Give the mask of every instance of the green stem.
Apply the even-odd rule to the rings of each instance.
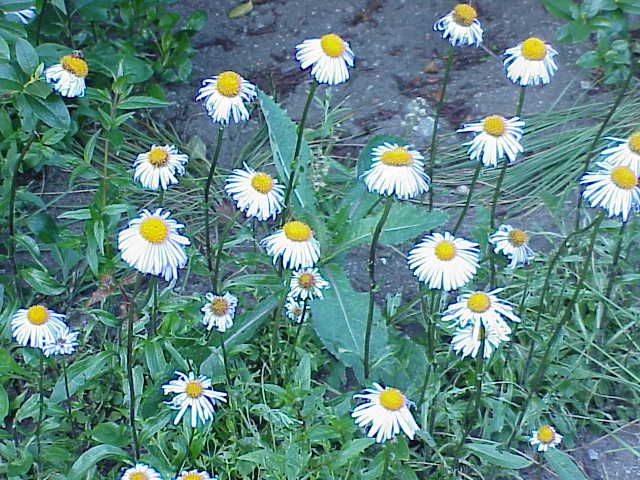
[[[594,225],[588,249],[584,257],[578,277],[574,293],[564,311],[562,316],[556,325],[552,335],[547,343],[544,353],[538,368],[533,378],[531,387],[523,404],[520,409],[514,428],[511,433],[507,442],[507,448],[510,447],[521,427],[533,395],[537,392],[540,383],[543,378],[549,363],[550,356],[554,345],[560,336],[562,330],[566,324],[572,317],[574,307],[580,295],[593,254],[596,239],[600,225],[604,217],[601,213],[593,224]]]
[[[221,259],[224,247],[224,243],[228,234],[234,225],[238,214],[237,210],[232,217],[227,220],[229,220],[227,224],[222,232],[219,236],[216,251],[214,265],[213,275],[211,284],[214,293],[219,295],[219,276]]]
[[[524,104],[526,89],[526,87],[521,87],[520,90],[516,106],[516,114],[514,114],[518,117],[521,117],[522,115]]]
[[[438,147],[437,142],[437,138],[439,123],[445,100],[446,91],[450,75],[451,68],[454,61],[454,47],[450,45],[448,49],[448,53],[440,96],[436,108],[430,148],[430,155],[427,173],[430,179],[431,187],[429,190],[429,197],[428,199],[430,212],[433,208],[434,186],[434,170]]]
[[[41,436],[42,424],[44,420],[44,355],[39,351],[40,358],[39,363],[39,384],[38,415],[38,419],[36,433],[36,466],[38,477],[39,479],[44,471],[42,464],[41,453]]]
[[[232,385],[230,372],[228,364],[228,358],[224,338],[224,333],[219,331],[219,335],[222,353],[223,355],[223,362],[225,371],[225,375],[229,389],[230,389]]]
[[[551,279],[556,265],[565,249],[573,238],[591,229],[596,223],[600,221],[600,217],[597,217],[594,221],[584,228],[577,230],[567,235],[562,243],[551,259],[547,271],[542,289],[541,288],[534,327],[534,335],[539,331],[541,319],[546,310],[545,306],[546,296],[550,289]],[[529,370],[536,344],[535,337],[531,343],[520,379],[520,384],[525,384],[529,373]]]
[[[149,285],[149,295],[152,300],[152,305],[150,319],[150,334],[155,336],[158,326],[158,317],[159,298],[158,276],[152,276]]]
[[[620,228],[617,242],[613,254],[611,267],[606,287],[604,296],[606,299],[610,299],[614,288],[615,282],[618,276],[618,265],[621,254],[627,222],[623,222]],[[606,335],[608,320],[607,312],[608,306],[607,302],[601,301],[602,314],[601,317],[603,321],[602,325],[597,325],[598,334],[601,338]]]
[[[296,352],[297,345],[299,341],[300,336],[308,307],[308,299],[305,299],[303,305],[303,311],[300,317],[300,319],[296,326],[296,332],[293,340],[291,343],[289,353],[287,356],[287,365],[285,369],[285,374],[288,374],[292,367],[294,360]]]
[[[219,125],[217,139],[213,157],[210,167],[204,191],[204,205],[205,227],[205,247],[207,258],[208,271],[211,272],[213,267],[210,232],[210,190],[215,171],[218,161],[221,149],[224,130],[224,125]]]
[[[66,363],[64,360],[62,363],[65,391],[67,397],[66,406],[67,414],[69,418],[70,425],[72,432],[76,432],[76,428],[74,420],[72,415],[71,404],[71,397],[70,393],[68,377]]]
[[[45,10],[48,4],[48,0],[43,0],[43,3],[40,11],[37,16],[36,28],[35,33],[35,44],[38,45],[40,40],[42,24],[43,19]]]
[[[391,442],[386,442],[384,446],[384,457],[383,472],[383,476],[380,478],[387,479],[389,478],[390,454],[391,456],[390,448]]]
[[[133,355],[134,351],[133,347],[134,335],[134,306],[125,291],[121,287],[121,292],[125,300],[128,310],[127,314],[128,326],[127,342],[126,361],[127,375],[129,394],[129,418],[134,449],[134,453],[136,461],[140,458],[140,446],[135,421],[135,390],[133,372]]]
[[[478,161],[477,165],[474,172],[465,203],[464,207],[452,232],[453,235],[455,236],[465,217],[469,209],[472,198],[473,193],[482,168],[482,162]]]
[[[431,291],[430,300],[429,311],[427,311],[427,306],[425,300],[425,293],[423,288],[420,302],[426,337],[425,352],[428,364],[425,369],[425,375],[418,399],[419,404],[423,404],[427,388],[431,380],[432,375],[435,370],[435,324],[433,314],[436,311],[435,306],[435,298],[439,292]],[[429,408],[427,423],[427,431],[431,436],[432,432],[435,412],[433,408]]]
[[[66,13],[66,21],[68,33],[68,36],[69,44],[74,51],[75,49],[75,42],[73,37],[72,28],[72,20],[71,16],[72,12],[71,13],[69,2],[68,0],[64,0],[64,2]]]
[[[634,73],[633,60],[628,74],[613,104],[604,120],[601,124],[595,136],[592,141],[585,157],[583,168],[579,177],[580,180],[587,172],[594,157],[599,153],[595,151],[596,147],[602,136],[606,128],[622,101],[629,86]],[[578,201],[576,213],[576,221],[575,228],[578,229],[581,222],[581,210],[583,202],[582,194],[583,192],[583,187],[580,183],[578,195]]]
[[[296,144],[293,156],[290,165],[290,169],[287,187],[286,187],[281,218],[283,225],[287,220],[287,212],[289,208],[292,193],[295,187],[295,179],[298,167],[298,162],[301,150],[304,133],[304,129],[306,122],[309,109],[318,85],[317,82],[312,82],[303,110],[301,119],[298,125]]]
[[[369,379],[370,369],[370,341],[373,322],[374,304],[374,297],[377,285],[375,279],[375,258],[378,241],[384,225],[389,215],[392,204],[392,197],[387,197],[383,212],[374,230],[370,247],[368,262],[369,284],[369,301],[364,346],[364,373],[365,379]]]

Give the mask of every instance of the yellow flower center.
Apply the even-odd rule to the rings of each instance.
[[[310,239],[312,232],[311,228],[305,223],[298,221],[290,221],[285,224],[283,228],[286,237],[290,240],[300,242],[306,241]]]
[[[439,260],[444,261],[450,261],[455,257],[456,253],[456,248],[453,242],[448,241],[444,240],[436,245],[435,250],[435,255]]]
[[[157,146],[151,148],[148,154],[148,159],[151,164],[156,167],[163,167],[167,164],[169,156],[168,152],[164,148]]]
[[[528,234],[524,231],[520,229],[514,229],[509,232],[508,238],[511,244],[516,247],[519,247],[527,243],[528,239]]]
[[[268,193],[272,190],[273,184],[273,179],[268,173],[258,172],[252,177],[251,184],[254,189],[260,193],[264,194]]]
[[[629,137],[628,141],[629,149],[633,152],[637,154],[640,154],[640,131],[636,131]]]
[[[380,159],[383,164],[391,166],[407,166],[413,164],[413,158],[406,148],[402,147],[397,147],[386,151],[381,155]]]
[[[544,59],[547,52],[545,44],[541,39],[534,37],[530,37],[522,43],[521,50],[523,57],[528,60],[535,61],[539,61]]]
[[[48,311],[44,306],[40,305],[35,305],[30,307],[27,311],[27,318],[30,323],[37,326],[45,324],[49,320],[49,315]]]
[[[238,95],[241,89],[241,79],[240,75],[235,72],[231,71],[226,71],[219,74],[216,85],[217,89],[219,93],[226,97],[234,97]]]
[[[634,173],[629,167],[623,166],[618,166],[613,168],[610,173],[612,182],[619,188],[626,190],[630,190],[634,188],[638,185],[638,179]]]
[[[472,6],[467,4],[462,3],[455,6],[453,10],[453,17],[456,23],[462,26],[470,26],[474,21],[477,17],[477,12]]]
[[[149,217],[141,222],[139,229],[141,236],[150,243],[157,244],[163,242],[168,237],[169,231],[167,224],[161,218],[155,217]]]
[[[483,121],[483,128],[486,133],[495,137],[498,137],[503,135],[506,129],[506,124],[504,118],[498,115],[492,115],[487,117]]]
[[[148,480],[148,476],[145,473],[141,472],[136,472],[129,476],[129,479],[132,480]]]
[[[190,472],[188,473],[187,473],[180,478],[183,480],[203,480],[203,475],[199,474],[201,473],[194,472]]]
[[[405,398],[403,394],[398,389],[392,388],[387,388],[379,394],[379,399],[380,403],[385,409],[393,411],[399,410],[401,408],[405,405]]]
[[[472,312],[477,313],[483,313],[487,311],[491,306],[491,302],[489,297],[486,293],[482,292],[475,292],[469,296],[467,302],[467,306]]]
[[[195,380],[194,381],[190,381],[186,383],[185,390],[186,395],[191,398],[197,398],[201,396],[204,389],[199,381]]]
[[[340,57],[345,50],[345,44],[341,37],[333,33],[329,33],[321,37],[320,44],[321,42],[321,47],[325,54],[333,58]]]
[[[295,317],[299,317],[301,316],[303,312],[303,308],[299,306],[294,306],[292,310],[292,312]]]
[[[552,427],[548,425],[544,425],[538,429],[537,433],[537,437],[540,442],[547,444],[553,442],[555,437],[555,433]]]
[[[314,276],[310,273],[305,272],[299,276],[298,281],[299,285],[303,288],[308,289],[314,286],[315,284],[315,280]]]
[[[214,297],[210,305],[210,309],[215,316],[221,316],[225,315],[228,311],[229,307],[229,303],[222,297]]]
[[[87,76],[89,71],[88,64],[84,59],[77,55],[70,54],[64,56],[60,58],[60,63],[65,70],[75,75],[75,76],[83,78]]]

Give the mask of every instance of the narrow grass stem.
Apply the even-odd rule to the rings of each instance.
[[[364,369],[364,375],[365,379],[369,379],[370,369],[370,341],[373,322],[374,304],[374,298],[376,289],[375,270],[375,260],[377,244],[384,225],[389,215],[392,204],[392,197],[388,197],[385,202],[384,210],[374,230],[370,247],[368,262],[369,284],[369,299],[367,319],[364,343],[364,357],[363,361]]]
[[[537,393],[540,384],[548,367],[552,350],[566,324],[572,317],[573,310],[582,290],[590,263],[592,259],[596,239],[599,231],[599,227],[604,217],[601,213],[593,223],[593,230],[591,235],[588,249],[584,256],[573,295],[565,309],[552,334],[546,345],[543,355],[532,381],[531,385],[519,413],[513,429],[506,443],[507,448],[510,447],[521,427],[533,395]]]
[[[154,275],[150,278],[149,287],[149,295],[152,301],[150,319],[149,330],[151,335],[155,336],[158,326],[159,294],[158,277]]]
[[[551,280],[557,264],[562,254],[565,250],[572,239],[584,233],[593,227],[596,223],[601,221],[599,215],[595,220],[585,227],[574,231],[566,236],[564,240],[551,259],[548,266],[543,285],[540,293],[538,305],[536,311],[536,318],[534,324],[534,335],[539,331],[541,319],[546,310],[545,306],[546,296],[550,289]],[[535,337],[531,342],[523,370],[520,379],[520,384],[525,384],[527,379],[536,344],[535,345]]]
[[[423,288],[420,302],[426,337],[425,352],[428,364],[425,368],[425,374],[422,386],[417,400],[419,405],[423,405],[426,391],[435,370],[435,321],[433,317],[435,310],[435,303],[438,292],[434,291],[430,292],[430,301],[428,312],[425,300],[426,293]],[[434,418],[434,409],[429,407],[427,422],[427,431],[430,436],[432,433]]]
[[[76,47],[75,42],[73,37],[72,22],[72,17],[71,19],[72,13],[70,3],[68,0],[64,0],[64,4],[66,12],[66,22],[68,38],[69,44],[74,51]]]
[[[211,186],[217,165],[221,149],[224,130],[224,126],[220,125],[218,128],[218,133],[214,152],[204,190],[204,203],[205,237],[205,249],[207,257],[207,263],[209,272],[211,272],[213,267],[213,263],[211,246],[210,209],[210,192]]]
[[[44,16],[45,9],[46,9],[48,4],[48,0],[43,0],[42,6],[37,16],[36,26],[35,33],[35,45],[39,45],[43,20]]]
[[[300,156],[305,126],[309,109],[318,86],[317,82],[314,81],[311,85],[308,94],[298,126],[296,144],[293,156],[291,160],[289,176],[284,198],[283,207],[281,218],[283,223],[287,221],[287,214],[289,209],[292,193],[295,188],[295,180],[298,168],[298,161]]]
[[[521,86],[516,106],[516,111],[515,115],[518,117],[521,117],[523,111],[525,98],[526,90],[527,87]]]
[[[633,61],[632,65],[629,69],[629,72],[615,100],[593,139],[586,154],[583,167],[580,176],[577,178],[581,179],[587,172],[594,157],[598,154],[595,150],[605,130],[621,103],[630,84],[634,74]],[[583,201],[582,197],[583,189],[582,185],[580,183],[578,194],[578,201],[576,211],[576,220],[575,227],[577,230],[580,226],[581,220],[581,212]]]
[[[482,168],[482,162],[478,161],[477,165],[474,171],[472,179],[467,196],[463,209],[458,219],[452,232],[454,236],[455,236],[463,221],[469,209],[471,202],[474,190]]]
[[[611,266],[605,290],[604,298],[611,299],[612,294],[618,275],[618,266],[620,259],[626,228],[628,222],[623,222],[619,230],[617,242],[613,253]],[[597,326],[598,337],[601,339],[606,335],[606,331],[608,324],[608,318],[607,313],[608,307],[607,302],[601,301],[602,315],[599,317],[602,318],[602,324]]]
[[[39,358],[39,385],[38,414],[38,419],[36,429],[36,466],[38,477],[39,479],[44,471],[42,463],[41,452],[41,438],[42,424],[44,420],[44,355],[39,351],[40,360]]]
[[[454,46],[449,45],[447,58],[440,95],[436,108],[432,135],[430,147],[430,153],[427,173],[431,183],[428,198],[430,212],[433,208],[434,188],[433,189],[434,181],[433,177],[435,168],[435,162],[438,148],[437,139],[439,123],[445,100],[446,92],[452,66],[454,62],[455,54]]]

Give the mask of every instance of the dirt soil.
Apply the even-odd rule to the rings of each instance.
[[[448,43],[432,30],[433,22],[448,11],[455,2],[447,0],[323,0],[254,0],[254,8],[249,14],[235,19],[228,18],[227,13],[239,0],[184,0],[177,8],[183,15],[200,8],[208,13],[208,23],[193,40],[197,51],[191,84],[178,86],[168,95],[177,105],[169,119],[185,141],[196,134],[209,144],[214,141],[215,130],[201,107],[193,101],[201,80],[224,70],[235,70],[267,92],[274,93],[295,119],[299,118],[310,80],[308,73],[300,71],[294,57],[296,43],[330,32],[338,33],[349,42],[356,56],[356,66],[348,83],[331,89],[334,104],[344,99],[354,115],[345,126],[352,135],[361,136],[363,143],[373,131],[403,135],[423,150],[430,143],[434,106],[441,92],[441,82]],[[485,31],[485,47],[481,49],[470,47],[456,49],[456,58],[446,96],[442,129],[457,128],[461,123],[492,113],[510,115],[514,111],[518,90],[504,75],[500,56],[504,50],[533,35],[552,42],[560,22],[545,11],[540,0],[484,0],[476,3]],[[551,85],[531,89],[527,96],[524,116],[569,105],[595,93],[585,72],[574,65],[581,47],[554,43],[560,68]],[[612,436],[599,440],[589,436],[585,444],[571,453],[593,480],[630,480],[640,478],[640,458],[628,450]],[[405,299],[415,294],[416,283],[406,265],[402,250],[380,249],[377,268],[382,286],[379,300],[400,289]],[[253,121],[229,128],[223,149],[223,164],[231,162],[241,143],[257,124]],[[348,255],[346,268],[352,279],[366,278],[365,249],[355,249]],[[625,442],[638,447],[638,428],[624,432]],[[354,282],[356,289],[366,290],[366,285]]]

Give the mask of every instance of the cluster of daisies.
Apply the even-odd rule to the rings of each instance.
[[[461,291],[441,314],[442,322],[451,329],[451,348],[462,357],[489,358],[501,344],[510,340],[511,324],[521,322],[510,303],[501,298],[502,288],[463,290],[472,282],[480,266],[479,244],[446,231],[427,234],[407,255],[408,267],[427,288],[444,292]],[[317,267],[322,252],[311,225],[285,214],[286,189],[275,176],[244,164],[225,179],[224,191],[246,217],[261,222],[280,220],[279,227],[259,243],[276,264],[290,271],[289,289],[285,303],[286,315],[297,324],[305,320],[309,302],[323,298],[323,290],[329,286]],[[159,208],[144,210],[118,234],[118,248],[124,261],[135,270],[173,282],[189,260],[185,249],[191,241],[181,233],[185,226],[172,218],[169,211]],[[607,138],[611,142],[603,151],[601,161],[581,179],[584,198],[591,206],[604,208],[610,217],[620,217],[625,222],[640,206],[640,130],[625,138]],[[414,199],[429,191],[431,179],[425,172],[424,156],[411,145],[386,142],[372,149],[369,167],[361,177],[370,192],[402,201]],[[358,403],[351,416],[376,442],[386,442],[402,432],[412,440],[419,428],[411,412],[412,403],[399,389],[375,383],[353,397]],[[501,160],[512,164],[523,151],[524,121],[520,118],[494,114],[463,126],[457,132],[474,135],[467,144],[469,158],[487,167],[496,167]],[[256,98],[258,88],[235,71],[225,71],[203,81],[195,97],[215,124],[239,123],[250,119],[250,103]],[[175,412],[174,425],[185,421],[193,428],[213,420],[217,408],[228,401],[227,393],[213,389],[211,379],[193,372],[176,372],[176,377],[161,387]],[[41,349],[46,355],[71,355],[77,346],[77,335],[64,323],[65,317],[38,304],[16,312],[12,320],[13,336],[20,345]],[[355,57],[348,42],[333,32],[319,38],[309,39],[296,46],[296,59],[320,84],[337,85],[348,81]],[[555,49],[542,40],[533,36],[504,52],[504,66],[508,79],[523,87],[548,84],[557,70]],[[185,172],[189,158],[173,145],[153,145],[133,161],[133,179],[147,189],[161,192],[176,184]],[[433,25],[454,46],[481,46],[484,32],[473,6],[462,3]],[[46,80],[64,97],[82,97],[89,68],[81,53],[73,51],[45,70]],[[510,270],[529,264],[534,258],[527,231],[505,223],[488,237],[494,253],[506,257]],[[232,328],[239,299],[228,291],[206,293],[201,318],[206,329],[223,333]],[[531,432],[530,444],[542,452],[558,445],[563,438],[551,425],[544,425]],[[138,464],[124,471],[122,480],[160,480],[160,474],[150,466]],[[176,480],[208,480],[217,478],[203,471],[183,471]],[[17,13],[20,21],[28,22],[33,16],[33,9]]]

